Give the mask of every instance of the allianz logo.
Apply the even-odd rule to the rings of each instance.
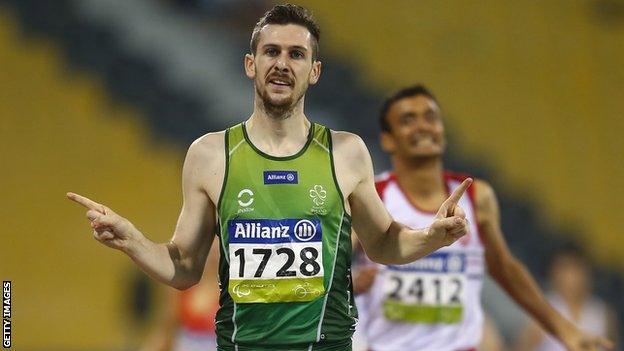
[[[236,223],[235,232],[234,234],[235,238],[289,238],[289,226],[264,226],[259,223]]]
[[[287,173],[289,174],[271,174],[267,175],[267,180],[284,180],[293,181],[294,179],[294,175],[291,173]]]
[[[413,268],[424,269],[432,270],[441,271],[444,269],[444,259],[440,258],[426,258],[422,259],[412,263]]]
[[[297,222],[292,228],[288,225],[267,225],[262,222],[257,222],[235,223],[234,238],[260,238],[267,239],[290,238],[290,234],[293,233],[295,237],[302,241],[309,241],[316,235],[316,227],[311,221],[303,219]]]
[[[394,265],[392,267],[398,270],[419,270],[441,272],[445,271],[452,272],[462,272],[464,265],[464,261],[461,255],[457,254],[452,254],[448,255],[422,258],[414,262],[407,264],[398,266]]]
[[[398,270],[424,270],[439,271],[443,271],[445,262],[444,258],[438,257],[426,257],[418,260],[414,262],[403,265],[393,265],[392,267]]]

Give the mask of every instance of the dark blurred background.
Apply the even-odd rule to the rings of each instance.
[[[0,2],[0,189],[1,203],[0,277],[13,281],[13,343],[16,350],[133,350],[140,343],[153,316],[156,284],[145,277],[129,259],[94,242],[81,218],[83,212],[63,198],[66,191],[79,192],[111,206],[156,241],[169,240],[181,205],[180,174],[185,150],[195,138],[246,119],[252,111],[252,84],[244,75],[242,62],[255,21],[274,4],[269,1],[185,0],[4,0]],[[544,266],[556,248],[572,243],[582,248],[592,260],[596,293],[624,319],[624,248],[621,222],[624,137],[624,0],[474,1],[305,1],[297,2],[313,11],[321,27],[322,79],[306,95],[306,114],[314,121],[362,135],[371,151],[377,173],[389,168],[388,159],[379,149],[377,114],[383,97],[398,88],[421,81],[430,87],[440,100],[450,141],[446,164],[452,170],[470,173],[490,181],[500,196],[504,234],[512,249],[547,289]],[[491,282],[485,282],[484,302],[507,341],[512,344],[526,318]]]

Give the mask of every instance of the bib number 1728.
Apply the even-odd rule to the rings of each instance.
[[[238,277],[243,278],[247,277],[260,278],[289,277],[294,277],[299,275],[309,277],[317,275],[321,271],[321,266],[318,261],[319,253],[317,249],[313,247],[302,247],[296,254],[294,249],[290,247],[281,247],[277,248],[239,248],[234,251],[234,257],[238,259]],[[253,272],[253,275],[249,275]]]
[[[228,291],[236,303],[271,303],[311,301],[325,294],[323,259],[323,246],[322,225],[318,218],[287,218],[285,219],[237,219],[228,221],[228,242],[229,274]]]

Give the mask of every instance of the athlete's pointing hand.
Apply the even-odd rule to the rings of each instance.
[[[90,223],[93,230],[93,235],[95,239],[107,246],[115,249],[124,250],[132,239],[137,231],[131,222],[117,214],[109,208],[103,205],[93,201],[83,196],[71,192],[66,194],[69,199],[87,208],[86,216]]]
[[[224,133],[212,133],[201,138],[198,142],[191,145],[184,162],[182,179],[183,203],[175,230],[170,241],[158,243],[151,240],[139,230],[128,220],[106,206],[74,193],[67,193],[67,198],[86,208],[86,217],[90,222],[94,238],[104,245],[121,251],[129,256],[142,270],[155,279],[177,289],[187,289],[197,283],[202,275],[208,253],[214,238],[213,230],[216,226],[215,206],[209,194],[214,189],[205,187],[205,181],[210,175],[220,177],[225,171],[214,164],[224,165],[223,157],[219,158],[217,150],[224,150],[223,141],[220,145],[217,140],[224,141]]]
[[[459,200],[473,181],[470,177],[462,182],[442,204],[437,213],[434,221],[429,228],[428,236],[432,243],[437,244],[441,247],[450,245],[469,232],[468,223],[462,208],[457,205]]]

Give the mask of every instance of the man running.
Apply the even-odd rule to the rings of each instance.
[[[307,88],[318,81],[322,65],[318,58],[319,29],[305,9],[292,5],[280,5],[267,12],[255,26],[251,40],[251,52],[244,57],[245,74],[255,83],[254,113],[244,122],[221,132],[207,134],[195,141],[188,150],[182,172],[183,206],[171,242],[159,244],[152,242],[129,221],[105,206],[80,195],[68,192],[68,197],[86,207],[95,239],[107,246],[123,251],[152,278],[179,289],[186,289],[200,280],[206,258],[216,233],[221,238],[219,272],[221,292],[216,322],[218,350],[349,350],[358,312],[352,301],[350,269],[351,251],[351,226],[356,229],[363,247],[373,260],[387,264],[399,264],[411,262],[453,242],[467,233],[468,228],[463,211],[456,203],[472,181],[467,179],[441,205],[430,227],[423,229],[412,229],[393,220],[376,193],[371,158],[362,140],[354,134],[334,131],[308,120],[304,113],[304,99]]]
[[[363,332],[372,351],[455,351],[476,350],[481,338],[483,319],[480,297],[482,279],[485,269],[512,298],[570,350],[595,350],[598,345],[611,347],[609,340],[586,335],[549,306],[528,271],[509,251],[500,228],[499,209],[494,191],[488,183],[482,180],[475,180],[474,184],[457,203],[464,209],[470,227],[469,234],[453,244],[415,262],[405,265],[370,265],[357,274],[354,282],[356,291],[368,291],[357,298],[363,313]],[[445,171],[442,158],[446,145],[444,126],[437,101],[431,92],[423,86],[418,85],[398,91],[384,102],[380,115],[382,148],[391,155],[394,170],[377,177],[376,188],[386,207],[394,218],[411,227],[426,227],[437,217],[435,209],[469,177]]]

